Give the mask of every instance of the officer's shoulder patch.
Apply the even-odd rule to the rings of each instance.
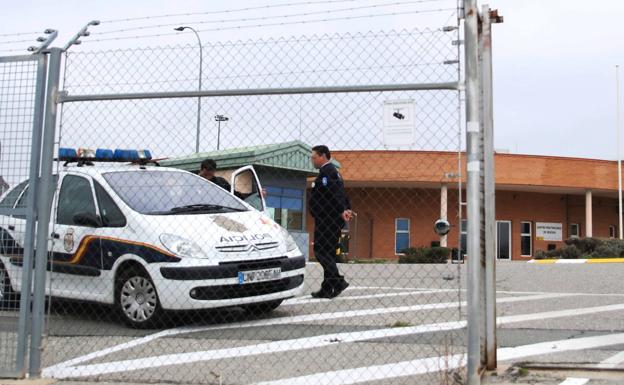
[[[327,177],[323,177],[322,180],[322,184],[325,186],[327,186],[328,182],[328,178]]]

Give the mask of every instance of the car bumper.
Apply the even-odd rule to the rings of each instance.
[[[151,272],[162,308],[170,310],[183,310],[225,307],[270,301],[288,298],[298,295],[302,292],[303,288],[305,269],[305,260],[303,256],[291,258],[276,258],[258,261],[229,262],[214,266],[188,267],[160,266],[156,272]],[[279,279],[249,283],[239,284],[238,272],[243,271],[262,269],[280,266],[281,272]]]

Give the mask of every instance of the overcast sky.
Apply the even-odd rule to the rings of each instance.
[[[504,24],[494,25],[493,38],[496,148],[518,153],[616,159],[616,99],[615,64],[624,64],[624,30],[621,25],[624,8],[624,1],[606,0],[585,1],[575,0],[492,0],[488,3],[505,17]],[[324,10],[371,6],[349,14],[361,16],[357,19],[293,24],[282,26],[201,32],[204,42],[341,32],[358,32],[397,29],[436,28],[446,23],[452,11],[447,10],[434,13],[412,13],[453,7],[454,1],[361,0],[296,6],[213,15],[175,16],[130,22],[109,22],[93,28],[94,35],[83,40],[97,39],[97,32],[141,26],[162,25],[158,28],[120,33],[125,36],[155,33],[172,33],[171,22],[200,25],[199,29],[212,29],[223,24],[197,24],[203,21],[240,17],[247,18],[294,13],[317,12],[302,19],[311,20],[340,17],[345,13],[323,14]],[[297,3],[301,0],[192,1],[134,0],[60,1],[23,0],[3,2],[0,28],[0,35],[54,28],[60,30],[55,45],[62,46],[87,22],[94,19],[108,20],[160,15],[231,10],[273,4]],[[195,44],[195,36],[187,32],[149,39],[128,39],[86,44],[75,49],[99,50],[104,48]],[[29,46],[27,42],[0,45],[0,50]],[[0,36],[0,42],[32,38],[27,36]],[[412,4],[387,6],[397,2],[407,2]],[[0,52],[1,56],[19,52]],[[244,25],[256,24],[262,21],[251,21]],[[378,16],[393,12],[399,15]]]

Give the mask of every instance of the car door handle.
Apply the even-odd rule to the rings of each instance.
[[[14,231],[15,230],[15,226],[14,225],[10,225],[9,224],[8,229]]]
[[[60,237],[61,236],[57,233],[53,232],[52,234],[51,232],[51,236],[56,239],[59,239]]]

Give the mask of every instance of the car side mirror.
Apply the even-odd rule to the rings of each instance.
[[[444,236],[448,234],[451,228],[450,224],[447,220],[443,219],[438,219],[434,224],[434,229],[437,234],[441,236]]]
[[[73,221],[75,225],[90,227],[102,227],[102,222],[99,216],[92,213],[86,212],[78,212],[73,217]]]

